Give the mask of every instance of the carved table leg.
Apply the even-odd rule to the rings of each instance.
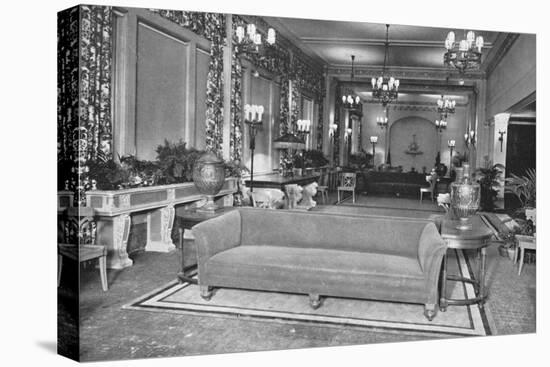
[[[321,299],[319,294],[309,294],[310,306],[314,309],[316,309],[320,307],[321,303]]]
[[[151,216],[148,217],[148,237],[145,249],[147,251],[166,252],[170,252],[174,250],[175,246],[172,241],[171,235],[175,214],[175,209],[173,205],[169,205],[159,210],[160,216],[160,228],[154,228],[151,224]]]
[[[486,296],[485,283],[486,261],[486,247],[481,248],[480,270],[479,279],[478,278],[479,286],[479,292],[478,297],[480,298],[479,307],[483,309],[485,301]]]
[[[113,218],[113,247],[112,251],[108,251],[107,263],[107,267],[111,269],[121,269],[132,265],[133,261],[128,257],[127,246],[130,229],[131,221],[129,214],[123,214]]]

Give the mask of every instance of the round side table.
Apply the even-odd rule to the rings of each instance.
[[[467,230],[461,230],[456,228],[459,223],[458,220],[444,219],[441,228],[441,236],[447,244],[447,249],[466,250],[474,250],[478,251],[479,270],[477,275],[472,279],[457,275],[447,273],[447,253],[443,259],[439,309],[444,313],[448,305],[465,305],[478,304],[482,308],[487,297],[485,285],[486,259],[486,249],[491,243],[493,232],[488,223],[481,215],[475,215],[468,220],[472,227]],[[471,283],[474,287],[476,297],[460,299],[454,299],[446,298],[447,284],[447,280],[456,281]]]

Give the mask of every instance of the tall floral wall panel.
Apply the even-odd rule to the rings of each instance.
[[[58,90],[57,97],[58,112],[57,117],[57,146],[58,168],[58,188],[74,190],[77,186],[78,178],[77,169],[78,161],[74,151],[78,151],[78,145],[74,146],[72,137],[76,134],[78,138],[79,113],[79,102],[78,98],[79,90],[78,48],[79,44],[79,7],[74,7],[59,13],[57,21],[58,32],[57,59],[57,86]]]
[[[231,89],[231,117],[230,119],[231,123],[230,132],[230,159],[234,160],[241,161],[242,157],[243,126],[242,111],[242,65],[239,58],[237,57],[235,52],[232,52]]]
[[[317,133],[317,144],[316,149],[320,151],[324,150],[323,149],[323,126],[324,108],[324,104],[322,99],[321,99],[318,104],[319,108],[318,112]]]
[[[111,7],[95,6],[81,6],[67,10],[58,17],[58,167],[59,188],[74,191],[75,204],[85,202],[84,192],[91,185],[87,176],[89,160],[108,160],[112,155],[112,129],[111,114],[112,12]]]

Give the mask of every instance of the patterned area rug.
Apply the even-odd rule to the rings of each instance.
[[[205,301],[200,297],[198,286],[187,283],[180,284],[175,281],[163,287],[143,296],[123,307],[124,309],[148,311],[206,315],[216,317],[247,318],[258,321],[292,323],[312,323],[320,326],[370,328],[376,330],[396,331],[406,333],[419,333],[432,336],[476,336],[491,335],[485,311],[477,306],[449,306],[446,312],[438,312],[437,316],[430,322],[423,316],[423,305],[329,297],[325,297],[321,307],[314,311],[310,306],[307,295],[292,294],[234,289],[217,289],[210,301]],[[455,252],[449,259],[449,273],[456,273],[470,278],[473,270],[463,252]],[[459,282],[448,282],[448,293],[451,298],[473,297],[474,290],[471,284]]]

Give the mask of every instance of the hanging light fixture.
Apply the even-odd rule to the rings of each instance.
[[[371,81],[373,90],[371,95],[378,100],[383,106],[387,106],[390,103],[398,98],[398,89],[400,84],[399,80],[392,77],[387,77],[385,74],[386,68],[386,64],[389,63],[389,24],[386,24],[386,36],[385,47],[384,62],[383,66],[382,75],[377,78],[373,77]]]
[[[435,123],[436,128],[440,134],[443,130],[445,130],[447,126],[447,121],[443,119],[439,120],[436,120]]]
[[[439,114],[441,119],[443,120],[447,120],[449,114],[453,114],[455,113],[455,109],[456,101],[448,97],[445,97],[442,93],[441,96],[438,100],[437,103],[437,111]],[[448,77],[447,76],[446,81],[447,86],[450,78]]]
[[[470,31],[466,34],[466,38],[459,42],[455,42],[455,33],[450,30],[445,41],[445,47],[447,50],[444,55],[444,64],[451,67],[458,69],[459,73],[463,75],[466,71],[473,70],[478,70],[481,63],[481,51],[484,44],[483,36],[478,36],[476,37],[474,32]]]
[[[257,30],[256,25],[252,23],[245,25],[237,25],[235,32],[235,50],[237,54],[249,53],[254,54],[258,54],[263,52],[264,45],[262,41],[262,35]],[[269,28],[267,34],[266,41],[268,47],[274,45],[276,41],[276,33],[273,28]]]
[[[352,90],[348,89],[348,91],[347,89],[342,97],[342,104],[344,108],[351,110],[356,110],[361,111],[362,109],[361,100],[360,102],[360,97],[354,94]],[[354,76],[354,64],[355,56],[351,55],[352,64],[351,69],[351,81],[353,84]]]

